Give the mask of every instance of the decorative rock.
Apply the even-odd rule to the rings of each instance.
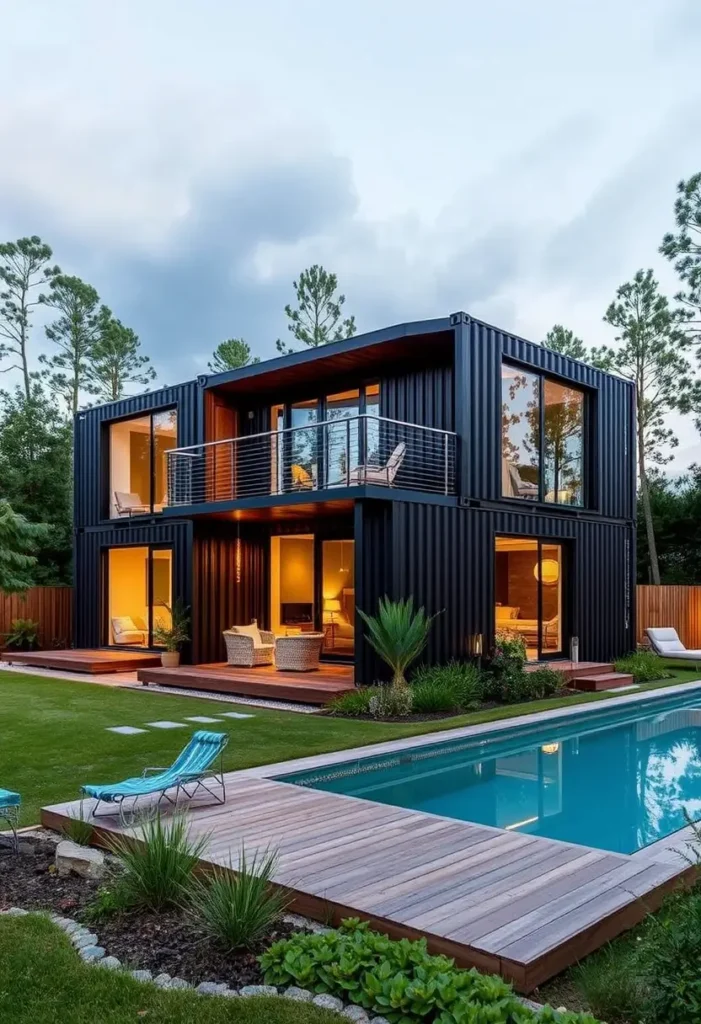
[[[244,997],[261,996],[277,996],[277,989],[275,986],[267,985],[248,985],[242,987],[240,990],[240,995]]]
[[[84,930],[80,930],[72,936],[73,945],[80,950],[81,949],[90,946],[96,945],[98,941],[98,936],[94,933]]]
[[[202,995],[221,995],[229,988],[225,983],[205,982],[201,982],[197,987],[196,991]]]
[[[131,970],[131,975],[134,979],[140,982],[150,982],[152,979],[152,974],[150,970]]]
[[[174,989],[187,989],[191,987],[189,983],[185,980],[179,977],[173,977],[170,981],[167,988]]]
[[[538,1003],[521,996],[515,997],[527,1008],[536,1013],[538,1013],[544,1008],[543,1004]]]
[[[74,843],[69,840],[64,840],[56,846],[55,862],[58,876],[66,876],[73,873],[85,878],[98,879],[103,876],[105,869],[105,856],[101,851]]]
[[[13,907],[3,912],[6,916],[17,917],[26,916],[29,912],[21,908]]]
[[[304,1002],[310,1002],[313,997],[313,992],[295,986],[291,986],[282,993],[284,997],[292,1000]]]
[[[340,1012],[344,1007],[342,1000],[329,994],[319,994],[312,999],[313,1004],[325,1009]]]
[[[386,1018],[382,1017],[376,1017],[371,1019],[370,1024],[389,1024],[389,1022]]]
[[[240,994],[237,990],[233,989],[227,989],[219,994],[222,996],[228,998],[239,998]]]
[[[103,947],[95,945],[90,945],[85,947],[80,948],[79,952],[82,958],[87,961],[94,961],[101,960],[105,955],[105,950]]]
[[[99,961],[99,966],[104,967],[111,970],[116,970],[121,968],[121,961],[117,957],[111,956],[106,956]]]
[[[341,1015],[352,1021],[357,1022],[357,1024],[368,1024],[369,1019],[367,1014],[363,1007],[356,1005],[348,1005],[341,1011]]]
[[[154,978],[154,984],[160,988],[167,988],[170,986],[171,976],[167,973],[162,973]]]

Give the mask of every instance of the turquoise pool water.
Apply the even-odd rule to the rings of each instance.
[[[646,700],[642,706],[608,707],[560,719],[555,724],[505,728],[487,738],[446,741],[278,778],[282,781],[474,822],[628,854],[648,845],[685,826],[684,810],[693,818],[701,818],[701,695]]]

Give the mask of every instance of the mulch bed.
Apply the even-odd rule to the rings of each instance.
[[[272,943],[300,929],[281,921],[254,949],[228,954],[222,953],[184,912],[174,911],[158,914],[140,912],[110,916],[96,923],[85,917],[85,909],[94,898],[98,888],[109,880],[95,881],[76,876],[60,877],[53,871],[56,839],[20,838],[20,853],[18,857],[0,840],[0,910],[16,906],[31,910],[47,910],[82,921],[98,935],[100,945],[131,969],[149,969],[156,975],[164,972],[196,984],[205,981],[227,982],[232,988],[262,983],[262,975],[256,957]]]

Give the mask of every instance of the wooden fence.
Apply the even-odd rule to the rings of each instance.
[[[69,587],[36,587],[28,590],[24,595],[16,594],[10,595],[0,591],[0,649],[3,645],[3,635],[10,630],[12,620],[18,618],[31,619],[39,623],[39,643],[41,648],[64,647],[70,646],[72,637],[72,605],[73,589]]]
[[[638,642],[643,641],[645,628],[658,626],[663,627],[667,626],[675,628],[681,640],[687,648],[696,650],[701,649],[701,586],[660,586],[642,585],[637,587],[637,626]]]

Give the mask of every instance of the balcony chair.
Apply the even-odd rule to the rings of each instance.
[[[134,492],[124,492],[114,491],[115,506],[118,517],[127,516],[131,516],[135,514],[144,514],[150,512],[150,508],[148,504],[143,503],[139,494]]]
[[[253,667],[273,664],[275,647],[275,635],[271,632],[259,629],[256,619],[250,626],[233,626],[228,630],[223,631],[223,635],[226,646],[228,664],[240,667]]]
[[[131,616],[123,616],[119,617],[112,617],[111,622],[114,645],[130,645],[147,646],[148,631],[144,628],[141,628]]]
[[[137,804],[140,797],[160,794],[153,810],[157,811],[164,800],[176,806],[181,791],[191,799],[200,787],[210,793],[218,803],[225,803],[226,796],[223,769],[223,751],[228,742],[228,734],[201,730],[194,733],[189,742],[169,768],[146,768],[140,777],[130,778],[115,784],[81,786],[81,793],[96,800],[89,817],[105,817],[115,812],[96,813],[100,802],[118,805],[120,820],[127,825],[124,803],[133,799],[132,814],[138,814]],[[206,783],[212,779],[221,790],[221,798]],[[218,772],[211,765],[219,758]],[[174,800],[168,795],[168,791],[175,789]]]
[[[376,484],[390,487],[394,486],[394,481],[406,454],[406,443],[402,441],[397,444],[384,466],[370,464],[354,468],[349,475],[349,484]]]
[[[655,653],[662,658],[701,662],[701,649],[686,649],[679,637],[675,629],[663,627],[650,627],[645,630],[647,636]]]

